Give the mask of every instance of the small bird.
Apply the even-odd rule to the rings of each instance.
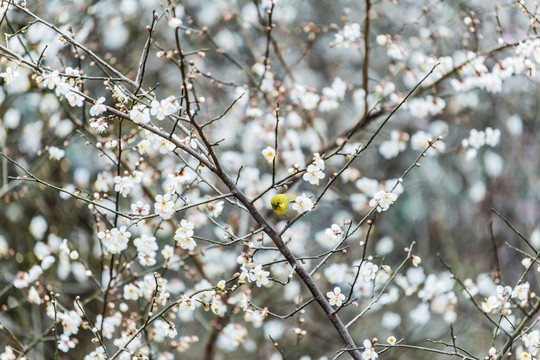
[[[298,215],[298,211],[293,208],[292,206],[297,196],[292,194],[278,194],[273,196],[270,201],[273,210],[277,217],[282,220],[290,220]]]

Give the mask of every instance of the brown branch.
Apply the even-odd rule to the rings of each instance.
[[[368,90],[368,80],[369,58],[369,53],[370,49],[369,44],[370,20],[371,0],[366,0],[366,16],[364,34],[364,61],[362,65],[362,87],[364,91],[365,100],[364,103],[364,113],[363,117],[365,117],[368,112],[368,104],[367,100]]]

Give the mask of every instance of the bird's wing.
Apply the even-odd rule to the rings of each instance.
[[[286,198],[287,202],[293,202],[295,200],[297,196],[292,194],[286,194]]]

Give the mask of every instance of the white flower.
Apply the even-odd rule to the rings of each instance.
[[[45,72],[40,76],[36,79],[38,83],[40,83],[45,87],[51,90],[55,87],[58,82],[60,81],[59,72],[58,70],[55,70],[49,73]]]
[[[365,348],[363,353],[362,354],[362,359],[365,360],[374,360],[378,358],[378,354],[376,353],[372,344],[371,341],[370,341],[366,339],[363,343],[364,348]]]
[[[296,198],[294,204],[292,204],[293,209],[297,211],[298,213],[302,214],[302,213],[310,211],[313,207],[314,206],[312,201],[308,196],[303,193],[301,195]]]
[[[270,163],[272,163],[275,157],[275,150],[271,147],[269,146],[262,150],[262,154],[266,161]]]
[[[221,332],[217,342],[218,347],[226,351],[232,351],[238,347],[245,339],[248,335],[247,329],[241,325],[236,323],[229,323]]]
[[[499,301],[496,296],[492,295],[486,299],[486,300],[481,303],[481,307],[482,309],[485,313],[489,313],[498,308],[499,302]]]
[[[78,89],[74,88],[70,88],[68,92],[65,95],[66,99],[67,99],[69,104],[74,107],[82,107],[84,102],[84,98],[78,93],[77,94]]]
[[[193,232],[194,224],[185,220],[181,220],[180,228],[178,228],[175,232],[174,238],[182,249],[192,250],[196,247],[196,243],[192,237],[194,233]]]
[[[143,216],[147,215],[149,214],[150,206],[151,205],[145,204],[140,200],[139,199],[136,203],[131,205],[131,210],[138,215]]]
[[[381,143],[379,147],[379,152],[384,158],[388,160],[393,158],[397,156],[399,154],[400,150],[400,143],[392,140],[388,140]]]
[[[271,274],[267,271],[263,270],[261,265],[256,265],[251,271],[249,275],[249,280],[251,281],[255,281],[257,286],[260,287],[268,284],[269,282],[268,275]]]
[[[142,104],[137,104],[139,105],[136,105],[131,109],[129,114],[130,118],[134,123],[138,124],[142,123],[145,124],[150,122],[150,115],[149,110],[146,106]]]
[[[358,42],[360,40],[361,36],[360,24],[356,23],[352,23],[350,24],[346,24],[342,30],[335,34],[334,40],[332,44],[337,47],[343,46],[345,48],[349,48],[350,44]]]
[[[341,293],[341,291],[340,287],[335,287],[333,291],[327,292],[327,296],[329,300],[330,305],[340,307],[345,299],[345,295]]]
[[[124,286],[123,291],[123,299],[126,300],[138,300],[141,295],[141,293],[139,287],[134,284],[128,284]]]
[[[361,272],[364,277],[364,281],[369,281],[374,280],[378,270],[378,266],[370,262],[366,262],[361,268]]]
[[[500,141],[501,131],[498,129],[492,129],[491,127],[487,127],[485,130],[485,141],[486,145],[488,145],[492,147],[494,147],[498,145]]]
[[[49,159],[60,160],[65,156],[65,151],[54,146],[51,146],[49,149]]]
[[[517,298],[522,301],[527,300],[530,286],[528,282],[525,282],[525,283],[517,285],[514,289],[511,294],[512,298]]]
[[[320,98],[318,94],[310,92],[307,92],[301,96],[300,100],[302,104],[303,107],[307,110],[311,110],[315,109],[318,105]]]
[[[13,280],[13,284],[15,288],[24,288],[30,285],[31,282],[28,273],[22,271],[18,271],[18,272],[15,279]]]
[[[376,193],[375,194],[373,198],[369,203],[369,206],[373,207],[377,206],[377,211],[380,212],[388,210],[389,206],[392,205],[397,198],[397,195],[393,193],[387,193],[383,191],[380,191]]]
[[[90,119],[90,127],[95,131],[99,133],[102,133],[106,131],[108,127],[108,123],[106,121],[104,117],[101,117],[97,119],[93,118]]]
[[[207,208],[208,208],[210,212],[209,215],[214,218],[219,216],[222,212],[224,207],[224,201],[219,201],[215,203],[211,203],[207,204]]]
[[[93,106],[91,107],[89,112],[91,116],[97,116],[106,111],[106,106],[102,104],[105,102],[105,97],[99,97],[101,98],[97,99]]]
[[[0,354],[0,360],[15,360],[18,358],[18,354],[14,353],[13,350],[10,346],[5,346],[4,352]]]
[[[329,229],[328,227],[325,231],[325,235],[334,243],[336,243],[341,240],[343,232],[343,229],[337,224],[333,224]]]
[[[164,258],[166,260],[171,258],[174,254],[174,249],[173,247],[169,245],[165,245],[162,250],[161,253]]]
[[[70,348],[75,348],[76,345],[74,341],[72,341],[68,334],[61,334],[58,343],[58,349],[64,352],[68,352]]]
[[[170,17],[167,23],[170,28],[175,29],[181,26],[182,24],[182,20],[176,17]]]
[[[159,137],[157,140],[152,143],[154,149],[159,151],[162,154],[166,154],[171,151],[173,151],[176,147],[176,145],[170,141],[164,138]]]
[[[127,231],[126,226],[122,226],[120,229],[116,228],[102,232],[98,232],[98,237],[106,248],[106,250],[113,254],[119,253],[126,249],[128,245],[129,239],[131,237],[131,233]]]
[[[174,213],[174,203],[171,199],[171,193],[167,193],[164,195],[157,195],[155,199],[156,201],[154,204],[155,209],[155,213],[156,213],[165,220],[171,218]]]
[[[305,174],[303,175],[303,179],[313,185],[319,185],[319,180],[324,178],[326,176],[325,175],[321,169],[316,165],[312,164],[310,164],[307,169]]]
[[[19,73],[17,70],[13,70],[11,67],[7,67],[5,72],[0,73],[0,77],[2,77],[6,85],[6,86],[10,86],[13,82],[15,78],[19,77]]]
[[[476,130],[477,129],[471,129],[469,134],[468,141],[469,145],[474,148],[477,149],[485,145],[486,141],[486,139],[485,141],[486,136],[485,132]]]
[[[424,150],[428,147],[429,143],[428,142],[431,137],[431,135],[430,134],[423,131],[419,131],[417,132],[411,136],[410,144],[412,149],[415,150]]]
[[[371,197],[378,191],[379,184],[377,180],[371,179],[364,177],[359,179],[358,179],[355,184],[356,188],[361,192]]]
[[[127,197],[131,190],[134,186],[133,182],[129,176],[119,177],[121,176],[116,176],[114,179],[115,186],[114,190],[116,191],[114,192],[120,192],[123,197]]]

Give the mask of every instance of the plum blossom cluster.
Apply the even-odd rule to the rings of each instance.
[[[445,109],[446,105],[446,101],[440,98],[435,97],[431,96],[428,96],[424,98],[415,98],[407,102],[407,108],[410,114],[415,117],[420,118],[425,118],[429,116],[435,116],[441,113]]]
[[[97,235],[106,250],[112,254],[118,254],[127,249],[131,233],[127,230],[126,226],[123,226],[119,228],[106,229],[105,231],[100,231]]]
[[[418,266],[410,268],[406,271],[405,275],[401,274],[397,274],[395,279],[397,284],[404,292],[405,296],[409,296],[416,294],[421,301],[414,309],[409,312],[409,318],[414,324],[421,325],[425,325],[430,321],[432,313],[442,315],[445,322],[450,323],[454,322],[457,317],[457,303],[458,299],[456,294],[453,290],[455,283],[450,273],[446,272],[426,275],[423,268]],[[395,315],[389,312],[385,319],[386,320],[385,327],[392,329],[402,321],[399,319],[394,319]]]
[[[258,264],[254,262],[252,257],[244,253],[237,257],[237,263],[241,265],[240,280],[244,281],[253,282],[259,287],[265,286],[269,284],[269,278],[270,272],[263,269],[261,264]]]
[[[57,96],[60,97],[64,97],[72,107],[82,107],[85,99],[82,94],[78,86],[78,80],[82,74],[78,69],[67,67],[62,75],[56,70],[49,72],[45,72],[36,78],[37,83],[43,87],[52,90],[54,89]]]
[[[496,147],[499,143],[501,138],[501,133],[500,129],[488,127],[483,130],[472,129],[470,130],[468,138],[462,140],[461,144],[464,149],[466,149],[466,153],[465,155],[468,160],[471,160],[475,158],[478,152],[478,150],[484,146]]]
[[[349,24],[345,24],[343,28],[338,31],[335,35],[334,40],[331,44],[331,46],[339,47],[348,48],[352,46],[358,46],[362,36],[360,24],[356,23],[351,23]]]
[[[509,286],[498,285],[495,289],[495,294],[489,295],[481,304],[482,310],[487,313],[495,314],[500,313],[511,316],[513,307],[512,300],[513,299],[519,302],[521,306],[526,305],[530,295],[530,286],[528,282],[524,282],[517,285],[513,288]],[[477,291],[473,284],[469,284],[471,289],[467,289],[471,295],[475,295]]]
[[[386,159],[388,160],[396,157],[402,152],[406,149],[407,143],[409,140],[409,135],[405,132],[398,131],[396,130],[392,130],[390,135],[390,139],[382,142],[378,149],[380,154]]]
[[[347,84],[340,78],[336,77],[330,86],[322,88],[322,97],[314,91],[308,89],[304,86],[296,84],[290,93],[290,97],[293,102],[297,103],[307,110],[313,110],[317,109],[323,113],[333,111],[338,109],[340,101],[344,99],[347,88]]]
[[[135,186],[136,184],[141,184],[143,179],[143,175],[144,175],[142,171],[135,170],[131,174],[124,176],[115,176],[113,180],[114,182],[114,191],[120,193],[123,197],[127,197]]]
[[[192,222],[182,219],[179,228],[175,232],[174,239],[177,243],[182,249],[191,250],[195,248],[197,244],[193,238],[194,232],[193,233],[194,225]]]

